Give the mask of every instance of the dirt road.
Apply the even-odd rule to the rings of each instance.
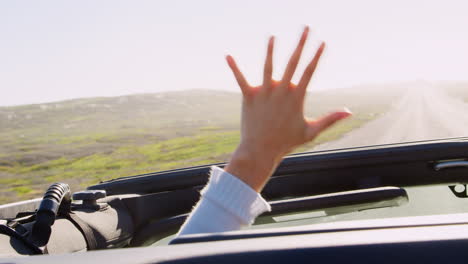
[[[464,136],[468,136],[468,105],[460,99],[452,97],[446,94],[444,90],[427,85],[423,87],[411,88],[400,98],[386,114],[368,123],[361,127],[350,132],[337,140],[319,145],[312,150],[319,150],[338,149],[352,147],[404,142]]]

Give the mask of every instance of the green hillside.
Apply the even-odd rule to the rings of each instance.
[[[239,140],[240,94],[227,92],[207,90],[191,90],[185,91],[71,100],[51,103],[0,108],[0,203],[41,196],[46,186],[53,182],[62,181],[70,184],[73,190],[83,189],[88,185],[113,178],[176,168],[226,161]],[[328,131],[313,143],[298,150],[303,151],[311,148],[315,144],[334,139],[376,117],[387,110],[401,93],[403,89],[383,86],[370,86],[357,89],[340,89],[313,93],[308,96],[306,107],[308,115],[316,116],[343,106],[348,106],[355,114],[353,118]]]

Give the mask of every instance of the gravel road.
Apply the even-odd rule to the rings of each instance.
[[[451,97],[442,89],[427,85],[423,87],[409,88],[387,113],[346,134],[341,138],[337,140],[316,146],[312,151],[346,148],[351,147],[416,141],[464,136],[468,136],[468,105],[458,98]]]

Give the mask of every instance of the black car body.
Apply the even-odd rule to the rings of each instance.
[[[261,194],[272,204],[273,211],[260,216],[252,227],[240,231],[186,236],[172,239],[199,197],[199,190],[206,183],[210,166],[202,166],[116,179],[88,187],[88,194],[74,196],[86,201],[73,201],[67,214],[60,210],[54,222],[46,246],[39,246],[32,236],[37,213],[41,199],[1,206],[0,211],[5,230],[0,235],[0,250],[5,258],[2,263],[102,263],[108,261],[115,263],[250,263],[258,262],[279,263],[345,262],[374,263],[440,262],[449,260],[464,261],[468,255],[468,203],[466,190],[468,159],[468,138],[449,139],[296,154],[285,158]],[[106,190],[107,197],[92,201],[96,190]],[[34,252],[50,256],[31,256]],[[126,248],[115,250],[101,250],[111,248]]]

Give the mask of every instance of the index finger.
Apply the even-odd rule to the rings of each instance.
[[[233,57],[229,55],[226,57],[227,62],[233,73],[240,87],[243,94],[246,94],[249,88],[249,85],[242,73],[239,69]]]

